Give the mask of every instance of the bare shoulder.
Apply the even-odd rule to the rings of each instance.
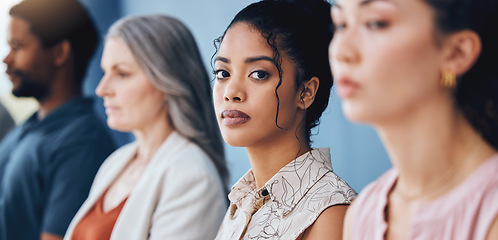
[[[488,233],[486,239],[491,240],[498,239],[498,216],[496,216],[488,231]]]
[[[316,239],[329,239],[338,240],[342,239],[343,228],[344,218],[349,205],[336,205],[330,207],[323,211],[314,223],[304,233],[301,239],[311,240]]]

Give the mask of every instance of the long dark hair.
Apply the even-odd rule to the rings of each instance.
[[[466,118],[477,132],[491,145],[498,150],[498,70],[498,32],[496,26],[498,22],[498,0],[425,0],[433,9],[435,13],[435,23],[437,31],[443,34],[449,34],[463,30],[469,30],[473,31],[479,35],[482,46],[481,52],[476,62],[471,69],[457,79],[457,84],[454,94],[458,108],[461,110]]]

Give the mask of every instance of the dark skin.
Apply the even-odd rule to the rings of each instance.
[[[81,95],[81,87],[74,83],[74,61],[69,41],[64,40],[48,48],[43,47],[39,38],[31,31],[29,23],[17,17],[13,17],[9,26],[9,32],[8,40],[11,50],[3,61],[11,71],[19,70],[28,73],[30,77],[39,84],[45,84],[47,89],[48,94],[42,99],[37,99],[40,106],[38,114],[39,119],[43,119],[46,115],[69,100],[77,96]],[[13,84],[14,89],[18,87],[20,79],[8,71],[9,76]]]
[[[13,84],[14,90],[20,86],[21,81],[27,81],[15,73],[19,71],[27,74],[29,81],[37,81],[36,84],[41,84],[46,85],[47,94],[42,98],[37,100],[39,104],[38,118],[42,119],[48,114],[69,100],[81,95],[81,88],[75,84],[74,77],[74,61],[69,41],[64,40],[48,48],[43,47],[42,43],[38,37],[32,32],[29,23],[17,17],[12,17],[9,27],[8,40],[11,49],[9,53],[3,61],[8,67],[7,73]],[[63,240],[62,236],[56,235],[51,233],[43,232],[40,236],[40,240]]]
[[[282,84],[278,87],[279,105],[278,125],[272,121],[267,121],[268,116],[276,116],[277,101],[275,95],[275,89],[279,81],[278,71],[272,60],[273,50],[259,32],[244,23],[239,23],[232,26],[227,32],[221,45],[215,63],[217,79],[213,89],[213,97],[221,128],[225,141],[232,146],[244,146],[248,153],[257,188],[260,188],[293,159],[307,152],[311,149],[307,141],[304,127],[301,123],[307,108],[314,102],[320,83],[319,78],[313,77],[303,83],[298,89],[295,85],[295,65],[286,55],[282,55]],[[347,205],[335,205],[324,210],[317,219],[298,239],[342,239],[342,225]],[[232,126],[223,120],[221,116],[222,111],[228,109],[236,109],[246,113],[252,119],[240,126]],[[262,104],[267,107],[262,108]]]

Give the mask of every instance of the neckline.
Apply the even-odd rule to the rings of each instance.
[[[254,174],[252,168],[247,171],[232,187],[228,197],[231,203],[235,204],[245,198],[249,194],[254,194],[262,192],[263,190],[267,190],[272,198],[282,198],[279,196],[275,196],[273,189],[276,182],[280,182],[283,177],[289,175],[289,172],[294,173],[305,170],[299,170],[304,165],[313,167],[317,167],[317,174],[320,174],[320,170],[322,172],[320,177],[329,172],[333,172],[330,154],[330,148],[311,148],[311,149],[294,159],[284,166],[274,175],[260,188],[256,187]],[[307,178],[302,181],[310,181],[312,180]],[[321,164],[313,163],[312,161],[320,162]],[[275,195],[279,195],[282,193],[278,193]],[[300,167],[295,167],[299,165]],[[306,167],[302,168],[306,169]]]
[[[489,175],[488,172],[494,173],[498,168],[498,152],[486,160],[459,184],[449,191],[433,200],[421,203],[419,205],[415,210],[410,223],[410,230],[412,230],[417,223],[430,221],[434,220],[435,216],[434,212],[438,212],[437,216],[441,216],[455,208],[455,205],[462,201],[460,200],[468,196],[461,193],[473,188],[479,187],[483,188],[488,185],[476,185],[475,182],[483,182],[481,180]],[[382,240],[386,238],[389,225],[388,212],[389,202],[389,198],[394,188],[399,176],[399,172],[393,168],[392,171],[392,175],[388,180],[383,192],[383,197],[379,203],[382,204],[380,209],[382,210],[382,222],[384,226],[383,236]],[[413,232],[410,231],[407,236],[410,237]]]
[[[106,212],[105,213],[103,205],[104,203],[104,199],[107,193],[108,189],[102,195],[96,204],[98,213],[101,215],[109,215],[115,212],[119,209],[120,210],[128,199],[129,195],[128,195],[117,205],[111,209]]]
[[[423,213],[437,211],[442,213],[446,213],[454,209],[457,204],[462,201],[463,198],[468,197],[468,195],[463,193],[468,191],[468,189],[486,188],[491,182],[485,180],[489,174],[494,174],[497,169],[498,163],[498,153],[491,156],[478,167],[458,185],[446,193],[435,199],[431,201],[422,203],[417,210],[417,217],[415,222],[426,221],[434,218],[434,214],[425,214]],[[477,182],[484,183],[486,184],[477,185],[475,184]]]

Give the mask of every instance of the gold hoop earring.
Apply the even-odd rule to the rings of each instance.
[[[446,71],[443,71],[440,82],[442,87],[447,88],[454,88],[456,85],[456,75],[453,71],[449,70],[444,70]]]

